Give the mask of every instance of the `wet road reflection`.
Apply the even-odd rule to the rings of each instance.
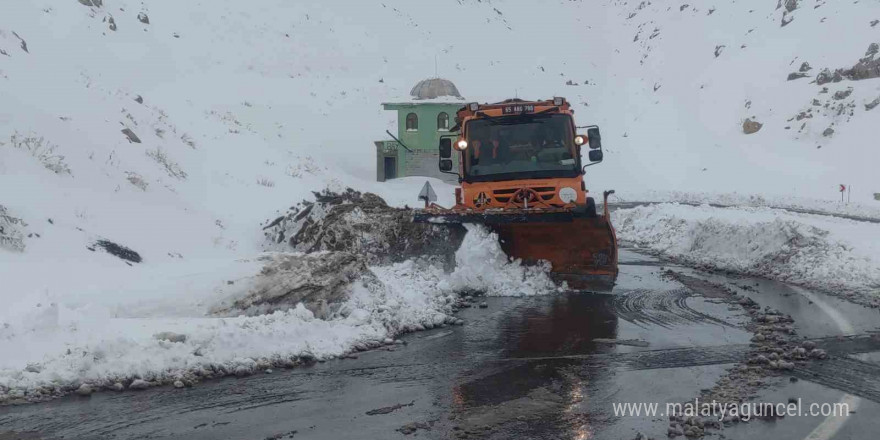
[[[129,439],[154,438],[258,440],[297,430],[296,439],[383,438],[429,438],[540,439],[633,438],[635,428],[644,432],[665,432],[664,421],[614,417],[610,402],[681,401],[710,386],[724,373],[725,365],[694,366],[693,358],[701,353],[667,354],[694,347],[747,346],[751,334],[742,329],[741,311],[695,292],[661,275],[660,264],[648,257],[622,251],[621,274],[613,294],[572,293],[522,298],[486,298],[488,309],[463,309],[458,315],[467,323],[404,336],[409,345],[362,353],[358,359],[339,360],[267,375],[209,381],[190,389],[157,388],[137,393],[99,393],[88,399],[72,397],[41,405],[0,409],[0,430],[35,431],[43,438],[104,438]],[[383,408],[395,408],[388,412],[374,411]],[[403,426],[415,429],[406,435]]]

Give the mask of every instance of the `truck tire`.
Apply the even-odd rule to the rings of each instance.
[[[589,218],[595,218],[598,216],[597,211],[595,200],[591,197],[587,197],[586,202],[586,216]]]

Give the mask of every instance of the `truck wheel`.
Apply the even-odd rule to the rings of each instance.
[[[597,212],[596,205],[594,198],[590,197],[588,197],[586,201],[586,213],[587,217],[592,218],[594,218],[598,216]]]

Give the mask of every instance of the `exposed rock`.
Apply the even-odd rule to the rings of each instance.
[[[786,12],[790,13],[797,9],[799,0],[785,0],[784,4],[786,11]]]
[[[724,45],[717,45],[715,48],[714,54],[716,58],[720,56],[726,46]]]
[[[836,69],[833,73],[828,69],[823,69],[817,77],[817,84],[821,85],[830,82],[839,82],[845,79],[856,81],[858,80],[871,79],[880,77],[880,59],[875,59],[875,57],[880,51],[880,45],[877,43],[871,43],[868,48],[864,57],[859,60],[853,67],[845,69]]]
[[[130,129],[126,128],[120,131],[126,136],[130,143],[141,143],[141,141],[137,135]]]
[[[828,127],[822,133],[824,137],[828,137],[832,136],[835,132],[834,128]]]
[[[746,119],[743,123],[743,132],[748,135],[753,134],[757,132],[762,128],[763,124],[759,122],[750,119]]]
[[[812,68],[808,62],[803,62],[799,69],[799,72],[807,72],[812,69]]]
[[[109,17],[108,18],[109,28],[111,31],[115,31],[117,30],[117,26],[113,17],[111,16]]]
[[[140,104],[142,104],[144,101],[141,95],[137,95],[135,99],[135,101],[139,103]]]
[[[28,225],[23,220],[10,214],[4,206],[0,204],[0,249],[6,249],[18,252],[24,251],[26,247],[24,240],[25,233],[22,229]]]
[[[180,389],[180,388],[184,388],[185,386],[184,382],[180,380],[176,380],[173,384],[174,387]]]
[[[123,391],[125,388],[123,384],[118,382],[117,382],[110,386],[110,389],[114,391]]]
[[[848,88],[848,89],[835,92],[832,97],[835,100],[842,100],[847,98],[852,94],[853,90],[852,88]]]
[[[880,201],[880,193],[874,193],[873,195],[875,200],[878,201]],[[879,97],[878,99],[880,99]]]
[[[869,111],[880,105],[880,96],[879,96],[872,101],[866,104],[865,105],[865,111]]]
[[[17,32],[13,31],[12,34],[18,39],[20,43],[20,47],[25,53],[29,53],[29,52],[26,40],[20,36]],[[3,52],[4,55],[9,55],[5,52]]]
[[[94,251],[97,248],[101,248],[108,253],[128,262],[138,263],[142,262],[142,257],[135,251],[125,246],[103,239],[102,239],[95,242],[89,249]]]
[[[149,18],[147,14],[143,12],[140,12],[137,17],[137,18],[141,23],[146,24],[150,24],[150,22]]]
[[[841,71],[840,74],[844,77],[851,80],[858,80],[871,79],[880,77],[880,59],[864,59],[851,68]]]
[[[802,78],[808,77],[808,73],[798,72],[793,72],[788,75],[787,80],[790,81]]]

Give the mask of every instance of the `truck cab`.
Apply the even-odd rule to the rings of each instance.
[[[544,101],[509,100],[494,104],[470,103],[457,112],[456,125],[451,131],[459,134],[441,137],[439,169],[443,172],[457,175],[461,187],[456,190],[456,207],[476,210],[517,208],[522,209],[556,209],[574,208],[585,210],[592,216],[596,215],[595,202],[589,197],[583,179],[585,168],[602,161],[601,139],[598,127],[585,127],[585,134],[579,134],[570,105],[563,97]],[[589,150],[589,164],[582,163],[581,150],[585,145]],[[452,154],[459,154],[459,171],[453,172]]]

